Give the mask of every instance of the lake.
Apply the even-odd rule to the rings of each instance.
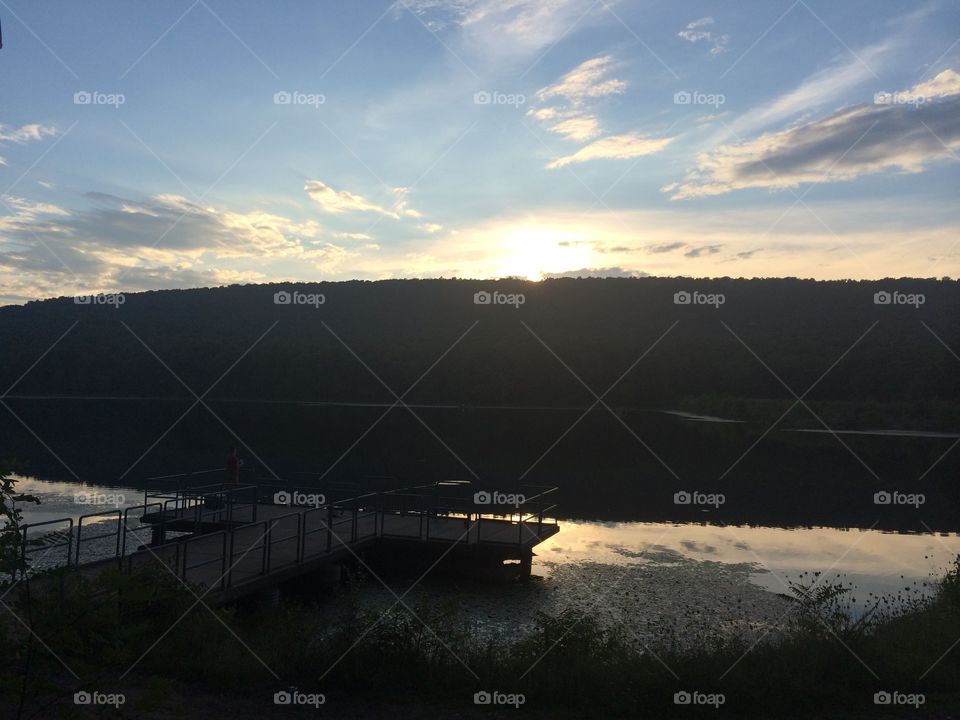
[[[850,585],[850,610],[855,616],[874,605],[878,596],[927,595],[960,551],[960,535],[953,533],[900,533],[867,529],[791,528],[697,523],[594,521],[564,517],[560,532],[536,548],[532,583],[510,585],[429,579],[404,600],[411,604],[421,595],[436,604],[458,607],[483,635],[510,637],[531,628],[539,611],[554,614],[567,610],[589,615],[607,626],[626,627],[639,642],[647,642],[666,630],[691,638],[735,632],[760,634],[779,625],[790,613],[790,583],[811,583],[814,573],[825,573],[825,580]],[[143,491],[135,487],[71,483],[26,476],[19,478],[18,489],[41,498],[41,505],[21,505],[26,522],[39,522],[131,507],[143,502]],[[379,578],[368,578],[361,591],[363,599],[373,607],[387,608],[408,589],[411,579],[390,575],[382,585]],[[106,538],[84,546],[84,560],[113,554],[113,540]],[[334,614],[348,611],[348,603],[336,594],[320,596]],[[41,567],[57,564],[62,550],[42,551],[35,552]],[[104,517],[84,535],[110,533],[116,521]],[[129,542],[149,540],[149,531],[132,522]]]

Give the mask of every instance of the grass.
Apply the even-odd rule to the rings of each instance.
[[[879,709],[919,716],[913,707],[875,707],[873,694],[882,690],[925,694],[925,707],[956,707],[960,690],[960,647],[947,652],[960,636],[960,563],[949,572],[932,597],[907,596],[881,602],[863,618],[855,620],[846,604],[850,588],[809,579],[794,586],[795,606],[783,628],[761,639],[704,637],[700,643],[679,645],[667,635],[645,648],[630,643],[622,629],[602,627],[592,619],[568,613],[555,617],[541,616],[534,631],[513,643],[497,645],[477,639],[454,607],[439,606],[423,598],[412,607],[416,616],[401,606],[382,615],[356,601],[353,613],[333,626],[320,606],[287,602],[270,611],[232,607],[211,612],[199,604],[171,575],[148,567],[133,577],[108,572],[93,582],[76,582],[61,598],[58,593],[19,599],[16,610],[35,636],[13,621],[0,624],[0,686],[7,703],[25,693],[33,703],[68,701],[74,688],[53,655],[61,657],[87,683],[111,683],[133,666],[131,675],[159,688],[174,680],[263,699],[287,685],[333,697],[350,697],[473,710],[473,693],[484,690],[523,694],[525,711],[559,716],[652,717],[873,717]],[[683,691],[724,695],[721,707],[675,705],[674,694]],[[52,652],[39,648],[35,637],[43,638]],[[165,632],[162,640],[143,654]]]

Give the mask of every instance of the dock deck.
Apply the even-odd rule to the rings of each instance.
[[[455,550],[471,557],[497,560],[518,559],[528,572],[533,547],[560,531],[556,521],[544,515],[556,507],[532,500],[506,508],[479,506],[465,498],[440,498],[436,492],[422,493],[424,486],[345,497],[329,502],[320,494],[309,496],[320,500],[309,506],[297,506],[275,501],[280,494],[269,495],[276,486],[219,484],[177,489],[174,493],[146,493],[144,505],[127,509],[117,521],[116,558],[80,563],[83,517],[78,521],[74,554],[72,524],[66,540],[67,564],[87,574],[116,562],[128,573],[140,565],[162,563],[183,582],[205,589],[205,601],[218,605],[274,586],[327,565],[361,557],[370,548],[385,546],[405,554],[416,548],[441,556]],[[131,510],[143,528],[152,528],[151,544],[128,543],[127,536]]]

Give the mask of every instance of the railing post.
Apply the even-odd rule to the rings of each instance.
[[[298,514],[297,519],[297,538],[296,561],[298,564],[303,562],[304,546],[305,515],[305,511]]]
[[[227,549],[227,532],[224,532],[222,543],[222,555],[221,570],[220,587],[222,591],[226,588],[225,583],[226,578],[227,556],[226,557]]]
[[[77,531],[77,538],[75,560],[74,565],[79,567],[79,562],[81,546],[82,522],[83,518],[82,515],[78,520]],[[68,564],[69,567],[69,561]]]
[[[232,583],[232,575],[233,563],[234,547],[235,531],[232,527],[229,532],[229,552],[227,570],[226,587],[229,587]]]
[[[333,507],[332,505],[328,507],[327,528],[327,553],[331,553],[332,543],[332,531],[333,511]]]
[[[262,569],[261,574],[264,575],[268,573],[269,565],[269,548],[273,525],[271,521],[264,521],[265,531],[261,539],[263,544],[262,563]]]

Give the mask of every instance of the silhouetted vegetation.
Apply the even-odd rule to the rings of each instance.
[[[358,695],[370,700],[470,710],[477,691],[524,694],[524,710],[545,716],[678,717],[693,714],[752,717],[875,716],[874,693],[886,691],[925,695],[921,716],[955,707],[960,685],[960,654],[947,652],[960,632],[960,574],[956,565],[932,597],[904,596],[858,620],[837,608],[849,588],[811,580],[794,588],[796,600],[788,618],[767,632],[680,644],[670,635],[640,646],[628,628],[606,628],[576,612],[542,617],[529,635],[507,643],[484,642],[471,634],[457,611],[422,600],[409,611],[401,606],[384,613],[358,605],[350,618],[332,625],[322,606],[285,604],[278,610],[192,608],[196,597],[165,572],[148,568],[128,577],[110,571],[94,581],[71,582],[64,597],[53,591],[24,599],[16,606],[38,637],[46,638],[51,652],[34,652],[30,668],[23,664],[30,635],[9,621],[0,622],[9,661],[0,670],[5,710],[18,702],[17,688],[27,695],[26,710],[68,708],[77,689],[103,688],[113,693],[135,685],[124,711],[132,716],[149,706],[155,709],[171,704],[170,687],[175,682],[214,688],[257,705],[269,704],[273,692],[293,686],[306,693],[323,693],[332,706]],[[674,694],[685,691],[724,695],[719,710],[675,705]],[[56,658],[81,677],[74,682]]]

